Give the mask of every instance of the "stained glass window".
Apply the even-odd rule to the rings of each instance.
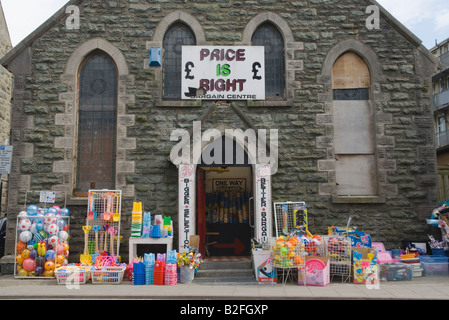
[[[265,96],[268,98],[272,97],[283,98],[285,94],[285,68],[284,45],[283,37],[279,31],[270,23],[265,23],[260,26],[257,29],[254,33],[252,39],[252,45],[257,46],[265,46]]]
[[[181,68],[182,58],[182,45],[195,45],[196,41],[195,36],[189,27],[182,23],[175,23],[166,31],[163,41],[163,77],[164,75],[163,84],[163,97],[167,100],[177,100],[181,99],[181,78],[182,72]]]
[[[79,112],[76,189],[76,193],[86,193],[90,188],[103,189],[113,189],[115,185],[116,136],[117,114],[118,78],[116,66],[110,57],[102,51],[96,51],[87,57],[80,68],[79,79]]]

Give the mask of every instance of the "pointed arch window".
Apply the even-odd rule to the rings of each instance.
[[[180,22],[176,22],[172,26],[168,28],[164,36],[163,43],[163,96],[165,100],[181,100],[181,81],[182,45],[195,45],[196,41],[195,36],[191,29],[185,24]]]
[[[267,98],[285,98],[285,66],[284,45],[284,41],[282,35],[274,25],[268,22],[266,22],[259,26],[254,33],[252,37],[252,46],[265,46],[265,87],[266,92],[265,94]]]
[[[103,189],[113,189],[115,185],[116,149],[117,110],[118,90],[118,75],[117,68],[111,57],[102,51],[97,50],[87,56],[81,65],[79,72],[79,104],[78,127],[77,162],[75,194],[85,194],[90,188]]]
[[[337,59],[333,66],[332,72],[333,106],[334,136],[334,149],[336,162],[335,169],[337,187],[336,191],[338,196],[378,196],[378,186],[376,156],[376,146],[375,139],[376,135],[373,105],[370,99],[371,78],[369,68],[362,58],[353,52],[346,52]]]

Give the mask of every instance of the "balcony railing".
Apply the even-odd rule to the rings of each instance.
[[[433,98],[434,108],[438,108],[447,104],[449,104],[449,90],[445,90],[447,91],[444,91],[434,95]]]
[[[436,133],[435,138],[435,146],[437,149],[449,145],[449,130],[447,130],[445,131]]]

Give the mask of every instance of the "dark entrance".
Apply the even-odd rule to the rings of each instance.
[[[210,164],[202,162],[197,169],[197,193],[198,233],[200,237],[200,252],[205,256],[251,256],[251,240],[253,236],[253,229],[251,225],[253,218],[252,205],[250,201],[252,194],[252,167],[248,162],[248,158],[245,152],[243,164],[235,155],[243,151],[239,145],[234,140],[232,161],[222,162],[218,165],[214,163]],[[223,161],[225,156],[225,142],[226,138],[222,138],[222,148]]]

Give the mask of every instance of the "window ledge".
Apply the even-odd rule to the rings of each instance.
[[[248,100],[246,104],[247,104],[247,107],[289,107],[293,106],[293,102],[292,98],[287,100],[266,100],[260,101]]]
[[[202,107],[203,103],[202,104],[202,100],[172,100],[174,101],[168,100],[157,100],[156,103],[156,107]]]
[[[343,203],[364,204],[384,203],[386,202],[385,195],[377,196],[337,196],[333,195],[332,198],[333,203]]]

